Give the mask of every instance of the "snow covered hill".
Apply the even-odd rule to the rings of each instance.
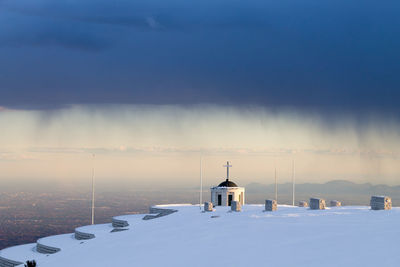
[[[218,207],[212,212],[201,212],[199,206],[191,205],[163,205],[153,207],[151,215],[132,215],[120,216],[113,219],[113,224],[106,224],[80,227],[74,233],[43,238],[36,243],[8,248],[0,252],[0,266],[12,266],[16,263],[34,259],[38,262],[38,267],[91,266],[245,266],[304,266],[308,267],[319,266],[400,266],[400,257],[398,247],[400,236],[400,207],[387,211],[371,211],[369,207],[351,206],[330,208],[326,210],[318,210],[280,205],[277,212],[264,212],[264,205],[245,205],[241,212],[230,212],[230,207]]]

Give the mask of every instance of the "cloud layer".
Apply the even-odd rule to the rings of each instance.
[[[13,0],[0,3],[0,85],[0,105],[12,108],[32,109],[57,108],[72,104],[189,104],[208,103],[230,105],[257,105],[274,108],[291,107],[303,109],[316,109],[321,112],[345,110],[351,113],[384,113],[399,114],[398,104],[400,79],[397,74],[399,67],[400,21],[396,11],[400,4],[392,0],[383,5],[373,0],[331,1],[316,2],[311,0],[258,1],[213,1],[189,2],[181,0],[165,1],[156,0],[144,1],[39,1]]]

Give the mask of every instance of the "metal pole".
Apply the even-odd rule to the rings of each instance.
[[[275,168],[275,200],[278,201],[277,184],[277,179],[276,170],[276,166]]]
[[[199,205],[201,211],[202,199],[202,157],[200,157],[200,192],[199,203],[200,201]]]
[[[95,174],[94,162],[95,158],[95,154],[92,154],[93,158],[92,176],[92,199],[91,216],[91,223],[93,226],[94,222],[94,210],[95,202],[94,204],[95,200],[95,188],[94,184]]]
[[[293,158],[292,167],[292,181],[293,185],[292,192],[293,192],[292,199],[292,204],[294,207],[295,199],[295,163]]]

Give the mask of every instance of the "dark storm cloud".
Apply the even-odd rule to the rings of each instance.
[[[82,24],[72,21],[56,19],[57,15],[53,18],[27,15],[23,11],[22,15],[7,11],[7,5],[2,11],[0,8],[0,45],[5,46],[14,46],[18,47],[31,46],[60,46],[66,48],[88,50],[86,51],[95,50],[93,51],[104,49],[107,45],[107,41],[99,36],[99,34],[91,27],[82,27]]]
[[[21,47],[22,50],[24,46],[59,46],[70,49],[76,49],[88,51],[98,51],[106,48],[108,44],[106,40],[96,38],[95,36],[90,36],[90,34],[83,33],[79,33],[71,29],[60,29],[50,28],[34,32],[25,32],[20,34],[16,34],[6,35],[0,36],[0,46],[10,46]]]
[[[231,7],[214,3],[192,3],[188,4],[183,1],[169,1],[164,3],[160,1],[147,1],[144,4],[139,1],[120,1],[116,2],[102,1],[87,1],[83,3],[80,1],[69,1],[68,3],[49,1],[40,1],[39,4],[20,0],[10,2],[6,7],[10,11],[24,15],[85,22],[99,24],[104,24],[135,27],[147,29],[186,30],[213,27],[217,27],[256,28],[265,26],[265,20],[262,13],[249,12],[245,10],[241,10],[237,3]]]
[[[105,24],[125,26],[130,26],[142,28],[154,28],[154,24],[157,23],[154,17],[143,14],[125,14],[126,10],[115,11],[111,13],[108,11],[101,10],[97,11],[92,9],[84,9],[80,8],[83,4],[70,2],[73,4],[67,9],[62,5],[60,3],[44,2],[44,6],[37,6],[29,7],[17,5],[8,6],[8,10],[18,14],[36,17],[41,17],[60,21],[79,22],[84,22],[96,24]],[[104,3],[99,2],[98,5],[104,5]]]
[[[235,105],[260,105],[274,108],[291,107],[321,111],[380,112],[400,112],[398,105],[400,79],[398,73],[400,69],[400,20],[396,11],[400,6],[397,1],[389,0],[383,4],[370,0],[333,1],[295,0],[269,1],[185,1],[181,0],[161,1],[157,0],[139,1],[16,1],[0,1],[0,42],[3,46],[0,52],[0,106],[37,108],[62,106],[70,104],[185,104],[208,103]]]

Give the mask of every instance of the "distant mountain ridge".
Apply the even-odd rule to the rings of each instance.
[[[400,195],[400,186],[393,186],[385,185],[381,184],[375,185],[368,183],[359,184],[344,180],[334,180],[323,184],[311,183],[296,184],[295,191],[296,189],[296,194],[312,194],[343,195],[347,194],[356,195],[389,195],[393,196]],[[251,183],[246,185],[246,193],[259,193],[270,194],[274,193],[275,189],[275,185],[271,184],[267,185],[259,183]],[[285,183],[283,184],[278,184],[278,190],[279,194],[291,194],[292,190],[292,183]]]

